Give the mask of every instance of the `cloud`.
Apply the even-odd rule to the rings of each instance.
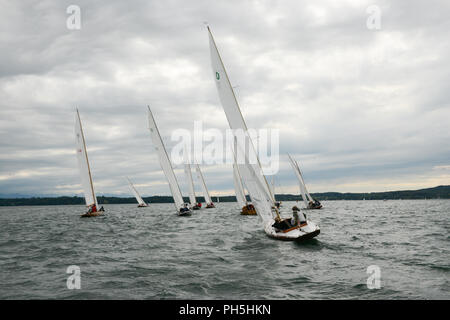
[[[203,22],[207,21],[211,27],[248,125],[252,128],[276,128],[280,130],[281,169],[277,177],[278,185],[295,192],[296,180],[283,154],[290,152],[298,159],[311,191],[376,191],[405,186],[409,188],[429,187],[444,183],[448,176],[447,171],[432,169],[448,165],[450,154],[448,122],[450,116],[448,83],[450,79],[449,48],[447,39],[449,4],[445,1],[376,2],[381,10],[381,30],[373,31],[366,28],[368,1],[321,2],[309,1],[189,1],[110,1],[104,2],[76,1],[81,10],[81,30],[66,29],[67,8],[73,1],[45,1],[3,2],[0,20],[2,57],[0,64],[0,194],[14,193],[35,194],[72,194],[81,192],[74,148],[74,109],[78,106],[82,118],[97,193],[131,194],[123,178],[127,174],[145,195],[169,193],[147,130],[146,105],[150,104],[168,149],[172,148],[171,133],[178,128],[192,130],[194,120],[202,120],[207,128],[227,129],[228,125],[212,79],[207,34]],[[210,191],[223,194],[232,190],[232,173],[228,166],[204,166],[204,172]],[[177,168],[177,175],[185,191],[183,172]]]

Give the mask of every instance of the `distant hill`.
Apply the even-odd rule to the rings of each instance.
[[[315,198],[322,200],[373,200],[396,199],[450,199],[450,186],[438,186],[438,187],[416,190],[363,193],[344,193],[334,192],[316,193],[310,194]],[[0,198],[0,206],[17,206],[40,205],[80,205],[84,204],[84,198],[76,196],[62,196],[60,197],[32,197],[10,198]],[[117,204],[136,203],[135,197],[121,197],[99,196],[98,199],[99,204]],[[153,196],[151,197],[144,197],[145,201],[151,203],[173,203],[173,198],[170,196]],[[301,200],[300,195],[284,194],[277,194],[275,198],[279,201],[294,201]],[[236,202],[235,196],[220,196],[220,202]],[[204,197],[198,197],[198,200],[204,202]],[[212,200],[217,203],[217,197],[213,196]],[[188,202],[187,196],[184,201]]]

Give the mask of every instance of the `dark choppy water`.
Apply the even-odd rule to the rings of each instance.
[[[302,244],[272,240],[265,235],[257,217],[239,216],[236,203],[220,203],[216,209],[201,210],[186,218],[175,216],[172,204],[152,204],[147,208],[138,208],[134,205],[106,205],[107,214],[103,217],[79,219],[83,206],[0,207],[0,299],[303,299],[450,299],[450,279],[449,228],[450,200],[400,201],[324,201],[324,210],[309,211],[309,218],[319,223],[322,232],[317,238]],[[66,286],[68,265],[78,265],[81,269],[81,290],[69,290]],[[368,265],[379,265],[381,272],[381,289],[368,289],[366,283],[369,276],[366,272]],[[287,212],[293,203],[284,203],[283,210]]]

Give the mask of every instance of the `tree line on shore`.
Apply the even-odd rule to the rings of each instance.
[[[319,199],[320,201],[335,200],[386,200],[429,199],[450,199],[450,186],[438,186],[438,187],[416,190],[363,193],[341,193],[337,192],[311,193],[312,197]],[[84,204],[84,198],[76,196],[62,196],[60,197],[41,197],[19,198],[0,198],[0,206],[15,206],[38,205],[80,205]],[[136,203],[135,197],[124,197],[98,196],[98,204],[131,204]],[[151,196],[142,198],[148,203],[173,203],[173,198],[170,196]],[[276,201],[301,201],[301,195],[284,194],[276,194]],[[235,196],[219,196],[220,202],[236,202]],[[204,197],[196,197],[199,201],[204,202]],[[217,203],[217,197],[213,195],[212,200]],[[189,202],[189,200],[186,196],[184,201]]]

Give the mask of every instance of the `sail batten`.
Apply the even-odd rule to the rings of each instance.
[[[96,205],[98,208],[98,204],[94,189],[92,178],[86,146],[81,120],[78,109],[76,111],[75,135],[76,137],[76,148],[77,157],[80,173],[82,187],[84,192],[86,205],[89,206]]]
[[[175,206],[177,211],[182,207],[184,202],[179,186],[178,182],[174,173],[173,168],[163,142],[157,126],[152,113],[150,107],[148,107],[149,115],[148,114],[149,126],[150,134],[162,168],[169,185],[174,201]]]

